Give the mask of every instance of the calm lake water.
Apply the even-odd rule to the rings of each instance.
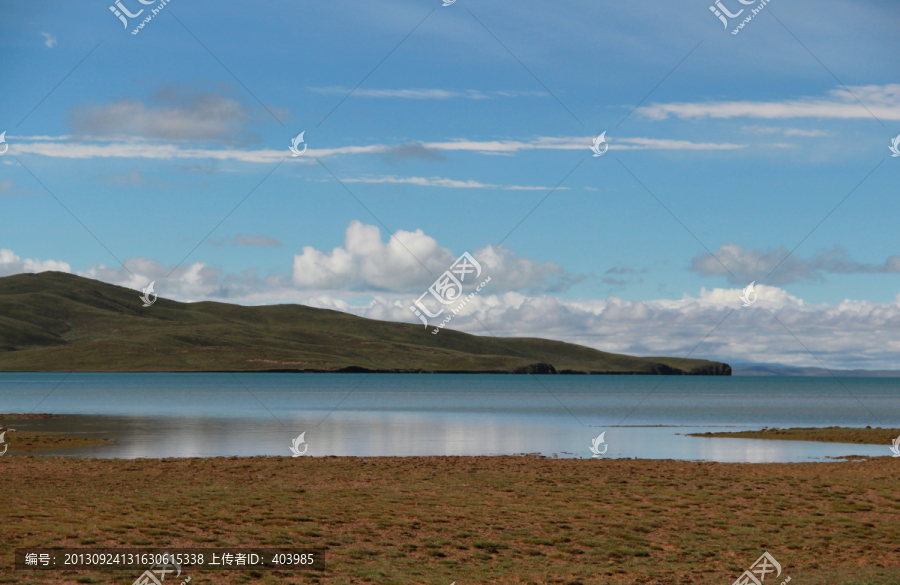
[[[0,412],[37,412],[67,415],[60,418],[19,421],[11,425],[18,430],[64,431],[117,440],[116,445],[56,451],[60,455],[107,458],[290,455],[291,440],[303,432],[308,456],[486,455],[536,453],[548,456],[590,458],[591,440],[605,430],[606,458],[637,458],[756,462],[806,461],[853,455],[890,456],[888,445],[857,445],[786,441],[699,438],[684,436],[690,432],[730,431],[768,427],[900,426],[900,379],[857,378],[729,377],[317,374],[18,374],[0,373]]]

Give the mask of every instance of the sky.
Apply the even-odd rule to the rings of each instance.
[[[3,52],[0,163],[0,276],[56,269],[132,288],[139,294],[151,281],[158,296],[183,301],[212,300],[243,304],[302,303],[372,318],[422,324],[409,307],[467,251],[491,280],[446,327],[480,335],[545,337],[619,353],[836,368],[900,369],[900,254],[896,232],[900,159],[889,148],[900,133],[899,4],[885,0],[743,0],[619,3],[456,0],[405,0],[247,3],[121,0],[72,4],[42,1],[0,4],[0,48]]]

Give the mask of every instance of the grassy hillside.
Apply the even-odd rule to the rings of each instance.
[[[705,360],[656,357],[639,358],[603,352],[573,344],[534,338],[495,338],[444,330],[437,336],[420,325],[370,320],[335,311],[295,305],[249,307],[212,302],[182,303],[161,298],[149,308],[143,308],[137,291],[63,273],[47,272],[0,277],[0,371],[330,371],[475,372],[527,372],[731,375],[730,365]]]

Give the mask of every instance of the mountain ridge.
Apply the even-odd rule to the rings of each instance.
[[[485,337],[444,329],[438,337],[419,325],[372,320],[332,310],[296,305],[271,305],[250,307],[210,301],[184,303],[160,298],[150,307],[143,308],[137,291],[66,273],[46,272],[37,274],[27,273],[0,278],[0,372],[235,372],[500,373],[674,375],[732,375],[728,364],[706,360],[665,357],[636,357],[609,353],[569,343],[536,338],[507,338]]]

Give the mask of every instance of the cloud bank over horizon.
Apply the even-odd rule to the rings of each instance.
[[[695,294],[683,294],[681,298],[634,301],[608,295],[605,299],[566,299],[556,295],[587,276],[567,273],[559,264],[530,260],[505,247],[487,246],[471,252],[492,282],[452,322],[452,328],[472,334],[505,337],[540,337],[580,344],[608,352],[644,356],[690,357],[742,363],[773,363],[841,369],[900,369],[900,344],[892,333],[900,329],[900,294],[890,303],[846,299],[837,303],[811,304],[775,285],[756,284],[757,303],[743,308],[740,298],[743,281],[735,288],[702,288]],[[367,318],[419,324],[409,307],[459,256],[422,231],[398,231],[385,242],[378,228],[354,220],[347,226],[343,245],[327,251],[304,245],[285,274],[258,275],[255,268],[233,273],[198,261],[177,268],[169,279],[165,276],[175,268],[148,258],[127,258],[122,268],[100,264],[76,271],[67,262],[54,259],[23,259],[7,248],[0,250],[0,276],[55,270],[139,290],[155,280],[159,296],[185,302],[208,300],[249,305],[292,303],[336,310]],[[798,255],[785,273],[795,275],[784,282],[820,278],[823,272],[895,270],[899,261],[891,258],[881,267],[854,262],[839,250],[803,258]],[[740,274],[771,266],[787,252],[782,248],[762,252],[731,243],[722,245],[716,254]],[[236,236],[208,242],[212,245],[270,246],[279,243],[267,235]],[[689,269],[711,277],[721,277],[722,267],[708,255],[695,256]],[[612,274],[633,274],[637,269],[614,268]]]

